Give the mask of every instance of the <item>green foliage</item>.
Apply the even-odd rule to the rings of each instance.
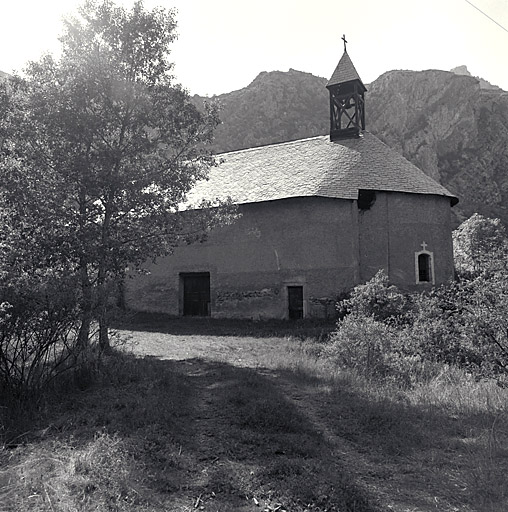
[[[202,112],[193,105],[187,92],[172,82],[169,44],[176,38],[174,11],[157,8],[148,12],[140,0],[128,11],[109,0],[85,2],[77,17],[66,20],[60,59],[48,55],[28,65],[23,78],[15,77],[0,88],[0,152],[0,211],[2,226],[0,245],[14,248],[8,255],[21,267],[63,268],[77,277],[81,315],[80,339],[84,343],[90,334],[90,323],[95,316],[99,321],[101,346],[108,347],[108,307],[111,291],[123,277],[127,266],[138,267],[150,258],[169,253],[179,244],[199,240],[216,224],[229,219],[226,205],[212,203],[219,208],[195,211],[185,216],[179,214],[179,207],[196,181],[204,178],[215,161],[207,146],[219,121],[217,105],[207,104]]]
[[[421,356],[424,360],[442,362],[464,368],[478,376],[503,376],[508,368],[508,317],[507,284],[506,277],[499,281],[480,277],[470,280],[464,280],[442,287],[416,299],[416,306],[409,325],[405,331],[408,341],[408,350]]]
[[[477,355],[477,365],[480,372],[485,375],[493,375],[508,372],[508,275],[503,273],[491,278],[480,276],[461,285],[459,291],[458,303],[462,309],[460,317],[463,329],[463,335],[467,336]]]
[[[460,279],[454,290],[453,299],[458,310],[456,325],[464,340],[463,344],[468,345],[476,357],[474,362],[480,375],[493,375],[506,374],[508,370],[508,240],[505,228],[498,219],[491,219],[475,214],[461,225],[454,233],[454,250],[456,254],[456,263]]]
[[[422,360],[463,366],[467,366],[478,358],[466,340],[461,322],[460,309],[456,301],[459,285],[451,283],[423,294],[416,294],[412,297],[413,308],[410,314],[406,317],[407,323],[400,335],[406,338],[403,351],[407,356],[416,355]]]
[[[347,316],[338,322],[337,331],[330,337],[330,342],[326,347],[323,354],[337,365],[354,369],[360,373],[368,376],[381,377],[386,376],[389,372],[389,363],[387,359],[388,355],[391,351],[394,340],[394,332],[391,327],[369,315],[365,316],[355,313]]]
[[[454,231],[453,238],[455,265],[459,276],[466,278],[471,278],[500,271],[507,271],[506,255],[508,254],[508,240],[505,228],[499,219],[491,219],[475,213]]]
[[[413,300],[399,291],[395,286],[390,285],[386,273],[381,269],[371,280],[354,288],[348,298],[341,301],[338,306],[339,312],[346,316],[338,322],[336,331],[332,335],[323,353],[339,367],[354,369],[357,373],[371,378],[395,380],[404,385],[411,381],[415,366],[421,358],[407,354],[407,345],[403,341],[402,333],[412,313]]]
[[[0,411],[4,406],[9,413],[0,419],[0,428],[16,421],[15,415],[22,409],[26,412],[37,404],[42,392],[54,378],[76,367],[82,347],[78,346],[77,337],[79,322],[79,314],[75,283],[71,278],[53,271],[43,273],[31,274],[24,273],[15,277],[0,280]]]
[[[450,365],[462,368],[478,377],[496,377],[501,385],[507,384],[508,364],[508,254],[508,241],[505,230],[498,220],[487,219],[479,215],[474,215],[460,226],[454,234],[455,251],[457,256],[458,280],[421,294],[404,294],[388,282],[387,276],[381,271],[366,283],[353,288],[349,298],[340,303],[339,308],[348,315],[338,323],[326,353],[336,364],[376,378],[387,378],[411,385],[434,376],[437,365]]]
[[[353,288],[349,298],[344,300],[339,303],[339,312],[351,314],[363,317],[371,316],[377,320],[382,321],[390,319],[394,320],[403,316],[406,312],[409,306],[407,298],[394,286],[389,284],[387,275],[383,270],[379,270],[374,277],[364,284],[359,285]]]

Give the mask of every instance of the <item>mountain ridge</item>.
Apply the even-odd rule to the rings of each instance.
[[[401,70],[387,71],[367,86],[366,101],[366,115],[367,129],[457,196],[461,201],[454,209],[455,225],[476,212],[491,217],[498,217],[508,227],[508,172],[508,93],[482,78],[471,76],[466,66],[460,66],[450,71],[435,70],[417,71]],[[326,79],[306,72],[291,69],[287,71],[260,72],[249,85],[241,89],[211,97],[193,96],[193,101],[199,106],[205,101],[218,101],[222,106],[222,123],[216,130],[214,146],[215,153],[220,153],[327,134],[329,129],[329,109]],[[1,79],[9,75],[0,71]]]
[[[508,211],[504,206],[508,201],[508,93],[467,72],[467,68],[459,66],[455,71],[430,70],[422,71],[388,71],[366,86],[366,128],[460,198],[460,203],[453,209],[456,225],[476,211],[491,217],[499,217],[508,227]],[[249,85],[241,89],[208,98],[195,95],[194,102],[217,100],[222,106],[222,124],[216,131],[214,149],[218,153],[326,134],[329,130],[329,103],[326,79],[292,69],[288,71],[260,72]]]

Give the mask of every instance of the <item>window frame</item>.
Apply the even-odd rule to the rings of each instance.
[[[432,252],[425,249],[415,252],[415,280],[416,284],[430,284],[435,285],[434,257],[433,252]],[[424,255],[428,257],[429,276],[429,280],[420,280],[420,255]]]

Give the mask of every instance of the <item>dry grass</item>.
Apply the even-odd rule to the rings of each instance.
[[[351,373],[337,371],[319,357],[319,344],[305,336],[323,337],[324,327],[299,325],[294,337],[288,335],[291,326],[248,324],[240,336],[240,323],[202,323],[193,330],[192,323],[166,324],[161,317],[147,330],[146,320],[119,332],[124,342],[121,354],[110,358],[97,382],[80,392],[72,391],[53,396],[30,427],[23,444],[0,451],[0,511],[195,511],[348,511],[352,512],[411,511],[501,512],[508,509],[508,391],[488,382],[478,382],[453,369],[443,368],[436,378],[411,390],[402,390],[391,384],[379,385]]]

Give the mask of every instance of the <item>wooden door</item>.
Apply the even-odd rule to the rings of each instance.
[[[182,275],[183,285],[183,316],[210,316],[210,277],[209,273],[193,273]]]
[[[303,286],[288,286],[288,307],[289,309],[288,314],[290,319],[299,319],[303,318],[304,309],[303,306]]]

